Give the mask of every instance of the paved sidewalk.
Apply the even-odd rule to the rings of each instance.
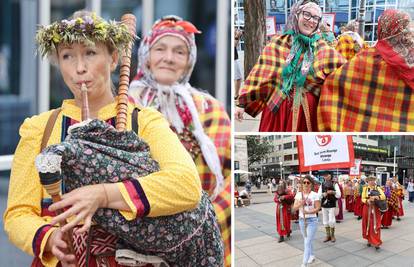
[[[237,132],[258,132],[260,122],[261,114],[259,114],[256,118],[250,117],[246,112],[244,115],[244,118],[242,122],[237,121],[239,120],[233,120],[235,121],[234,126],[235,127],[234,131]]]
[[[381,229],[381,237],[383,242],[380,251],[376,252],[374,248],[368,248],[365,241],[361,235],[361,223],[351,213],[345,212],[344,221],[336,225],[336,243],[323,243],[324,229],[320,218],[320,225],[314,241],[314,250],[317,260],[309,266],[342,266],[351,267],[376,266],[381,267],[385,266],[414,267],[414,205],[405,200],[404,205],[405,216],[399,221],[394,220],[390,229]],[[275,226],[275,207],[272,194],[253,195],[253,204],[255,198],[261,197],[261,203],[235,209],[235,227],[234,238],[235,242],[234,261],[236,267],[248,267],[265,266],[280,267],[301,266],[303,254],[303,240],[297,224],[292,222],[292,231],[291,239],[281,243],[277,243],[278,237]]]

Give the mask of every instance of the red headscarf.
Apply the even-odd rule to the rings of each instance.
[[[411,20],[409,14],[403,11],[391,9],[385,11],[379,18],[378,27],[378,36],[379,40],[375,46],[378,52],[385,61],[389,65],[394,69],[396,74],[412,89],[414,89],[414,33],[410,27]]]

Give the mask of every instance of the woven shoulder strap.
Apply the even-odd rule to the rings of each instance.
[[[43,134],[41,145],[40,152],[45,148],[47,144],[53,129],[55,123],[60,112],[61,112],[61,108],[58,108],[53,111],[48,120],[46,125],[45,130]]]
[[[58,116],[61,111],[61,107],[53,111],[48,120],[46,125],[42,139],[40,152],[45,148],[48,142],[52,132],[53,128]],[[137,107],[133,109],[132,118],[132,129],[138,136],[138,112],[141,110]]]

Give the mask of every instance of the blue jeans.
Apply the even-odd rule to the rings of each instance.
[[[305,264],[306,265],[308,261],[310,256],[313,255],[313,247],[312,243],[316,233],[318,226],[318,218],[316,217],[306,218],[307,227],[306,230],[306,236],[305,238],[304,231],[304,222],[303,218],[299,218],[299,223],[300,229],[304,238],[304,249],[303,264]]]

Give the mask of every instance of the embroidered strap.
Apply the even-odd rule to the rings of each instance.
[[[61,111],[61,108],[58,108],[53,111],[48,120],[43,134],[41,145],[40,152],[45,148],[52,132],[53,128],[58,116]]]
[[[62,109],[63,108],[58,108],[53,111],[48,120],[44,131],[41,143],[40,152],[45,148],[48,142],[52,132],[54,126],[58,116]],[[132,114],[132,129],[138,136],[138,113],[140,110],[139,108],[135,107]]]

